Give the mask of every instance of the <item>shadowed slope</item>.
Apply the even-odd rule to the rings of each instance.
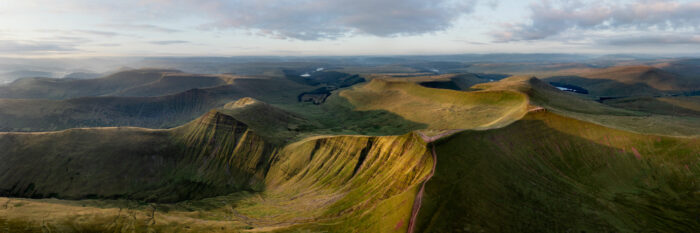
[[[20,99],[0,99],[0,131],[45,131],[81,127],[120,126],[133,126],[155,128],[166,128],[178,126],[194,119],[213,108],[220,107],[229,102],[248,96],[255,97],[273,103],[294,103],[297,94],[310,88],[284,79],[251,78],[247,79],[236,79],[233,84],[203,89],[194,89],[172,95],[149,97],[87,97],[72,99],[60,100]]]
[[[634,97],[614,99],[603,101],[605,104],[616,107],[626,109],[648,113],[666,115],[691,117],[700,118],[700,96],[694,96],[690,97]]]
[[[428,183],[418,228],[419,232],[454,232],[459,230],[467,232],[636,232],[642,231],[691,232],[700,227],[697,222],[700,199],[698,182],[700,170],[697,156],[700,152],[700,143],[697,138],[691,139],[642,135],[611,129],[545,112],[530,114],[521,120],[504,128],[485,131],[465,131],[437,143],[437,153],[440,162],[435,175]]]
[[[202,88],[213,87],[227,84],[227,78],[211,75],[202,75],[178,73],[167,73],[162,75],[158,80],[140,85],[131,87],[106,94],[108,96],[157,96],[174,94],[196,88]]]
[[[167,202],[225,194],[236,190],[260,188],[269,157],[274,154],[274,149],[249,130],[247,126],[226,115],[213,111],[188,124],[172,130],[152,130],[136,128],[92,128],[43,133],[0,133],[0,146],[8,149],[1,155],[0,192],[5,195],[29,197],[55,197],[72,199],[90,197],[110,198],[121,197]]]
[[[633,85],[634,84],[644,84],[654,89],[663,91],[684,90],[688,88],[686,81],[676,75],[665,71],[661,69],[648,66],[615,66],[613,67],[598,69],[575,69],[563,71],[561,72],[577,74],[583,77],[591,79],[604,79],[613,80],[625,84]]]
[[[282,144],[295,137],[301,132],[308,131],[321,126],[317,123],[312,122],[294,113],[289,112],[253,98],[245,97],[233,102],[228,103],[223,107],[222,111],[245,123],[255,129],[260,134],[265,136],[268,141],[278,142]]]
[[[179,71],[173,70],[151,69],[142,69],[120,72],[96,79],[65,79],[43,78],[30,78],[20,79],[6,86],[0,87],[0,98],[51,99],[64,99],[89,96],[97,96],[109,94],[117,91],[158,81],[167,73],[178,73]]]

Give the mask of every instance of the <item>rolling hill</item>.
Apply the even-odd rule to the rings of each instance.
[[[378,79],[373,79],[368,84],[357,86],[339,93],[359,110],[385,110],[396,114],[408,120],[429,125],[427,129],[484,129],[506,125],[522,116],[527,110],[527,97],[520,93],[506,90],[492,90],[472,92],[464,92],[423,87],[417,84],[408,82],[386,81]]]
[[[18,80],[0,88],[0,98],[27,99],[66,99],[79,97],[96,96],[106,95],[120,90],[153,82],[158,80],[166,73],[179,72],[174,70],[147,69],[141,70],[133,70],[120,72],[100,78],[94,79],[67,79],[45,78],[26,78]]]
[[[493,81],[471,74],[398,77],[386,74],[367,76],[370,81],[349,86],[337,85],[320,104],[297,101],[299,94],[350,80],[352,84],[359,76],[330,72],[310,83],[284,77],[256,76],[225,79],[216,76],[153,72],[109,94],[122,96],[98,96],[62,99],[0,99],[0,128],[12,130],[61,130],[46,132],[2,132],[0,140],[0,210],[0,231],[17,232],[405,232],[534,232],[692,232],[699,228],[700,178],[700,119],[694,115],[697,109],[695,97],[668,96],[652,98],[654,109],[634,108],[632,103],[601,103],[551,86],[548,82],[531,76],[515,76]],[[662,72],[650,75],[645,86],[668,77]],[[686,115],[669,112],[668,105],[684,109]],[[211,81],[214,87],[185,89]],[[79,127],[127,125],[139,127]]]
[[[157,96],[152,96],[142,89],[130,89],[131,93],[143,91],[142,95],[149,95],[144,97],[108,96],[75,98],[62,100],[32,99],[0,99],[0,116],[3,120],[0,124],[1,131],[46,131],[80,127],[127,126],[133,126],[155,128],[169,128],[188,122],[213,108],[220,107],[229,102],[248,96],[259,98],[274,103],[296,103],[296,97],[299,93],[313,89],[313,87],[303,85],[284,79],[272,79],[264,78],[248,78],[234,79],[233,83],[209,88],[193,89],[169,95]],[[161,79],[160,74],[153,79]],[[146,90],[156,87],[151,85]]]

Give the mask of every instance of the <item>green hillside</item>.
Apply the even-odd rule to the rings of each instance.
[[[97,231],[116,231],[129,228],[125,223],[106,223],[121,215],[109,208],[128,208],[133,218],[148,217],[148,208],[154,208],[150,216],[158,215],[156,223],[135,225],[137,232],[146,232],[150,229],[171,229],[189,224],[196,229],[208,229],[212,224],[205,222],[190,223],[159,219],[182,219],[184,214],[207,213],[196,218],[216,222],[230,222],[225,229],[232,226],[242,229],[248,227],[271,230],[287,227],[350,233],[352,228],[359,225],[378,232],[405,231],[415,192],[415,186],[429,170],[432,162],[421,139],[413,134],[382,137],[348,136],[320,137],[310,138],[281,147],[265,143],[264,139],[233,118],[218,111],[213,111],[188,124],[171,130],[149,130],[134,128],[112,128],[78,129],[47,133],[3,133],[0,137],[0,145],[13,145],[13,150],[3,155],[5,173],[0,178],[4,195],[31,197],[56,197],[64,199],[99,198],[122,198],[155,202],[187,201],[174,204],[154,204],[150,207],[127,202],[111,201],[50,202],[11,199],[16,202],[29,202],[26,208],[76,208],[71,206],[79,204],[78,212],[88,212],[90,221],[78,222],[72,220],[79,215],[57,215],[48,220],[40,220],[31,209],[23,209],[21,205],[14,206],[9,218],[0,217],[0,227],[19,227],[36,225],[39,221],[53,229],[80,229],[91,228]],[[55,168],[41,171],[33,170],[35,166]],[[226,194],[231,195],[197,200],[201,198]],[[53,151],[46,155],[36,151]],[[395,222],[390,227],[385,221]]]
[[[427,124],[429,129],[486,129],[506,125],[522,116],[527,110],[527,97],[520,93],[507,90],[491,90],[472,92],[465,92],[423,87],[417,84],[408,82],[388,81],[374,79],[367,84],[356,86],[348,90],[340,92],[340,96],[346,98],[359,110],[385,110],[391,112],[411,121]]]
[[[530,113],[521,120],[504,128],[485,131],[467,131],[437,142],[438,164],[436,174],[427,184],[424,205],[420,212],[419,232],[691,232],[700,227],[697,221],[700,199],[698,182],[700,169],[697,156],[700,152],[700,144],[697,138],[688,139],[637,134],[613,129],[545,112]]]
[[[258,169],[259,164],[269,163],[266,158],[272,155],[273,149],[245,125],[228,116],[215,111],[211,111],[193,122],[171,130],[153,130],[129,127],[72,129],[63,131],[42,133],[0,133],[0,146],[7,148],[1,156],[2,164],[0,178],[0,194],[14,196],[41,198],[52,197],[67,199],[96,198],[123,198],[171,202],[224,194],[239,190],[248,190],[259,188],[264,169]]]
[[[573,93],[561,91],[534,77],[528,76],[513,76],[497,82],[479,84],[472,87],[476,89],[491,90],[513,90],[527,94],[531,105],[543,107],[553,112],[581,120],[603,125],[609,127],[635,132],[650,134],[676,136],[698,136],[700,127],[700,118],[674,115],[662,115],[651,112],[643,112],[613,107],[580,97]]]
[[[657,108],[649,109],[618,99],[606,104],[560,90],[533,76],[515,76],[483,83],[478,76],[458,75],[399,77],[384,74],[367,77],[367,82],[331,91],[323,103],[298,102],[298,95],[319,87],[280,77],[229,77],[222,86],[181,90],[191,84],[190,75],[176,74],[124,90],[125,95],[146,95],[149,90],[176,90],[176,94],[144,97],[106,96],[54,100],[38,99],[0,99],[0,128],[10,130],[65,130],[45,132],[1,132],[0,140],[0,232],[390,232],[407,232],[410,225],[420,232],[692,232],[700,228],[700,159],[700,120],[693,114],[698,108],[693,97],[673,97],[651,98]],[[330,73],[316,81],[333,81],[335,76],[355,80],[358,76]],[[79,127],[125,125],[167,129],[127,127]],[[685,109],[686,115],[668,112],[676,107]]]

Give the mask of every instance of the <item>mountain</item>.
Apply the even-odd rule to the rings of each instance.
[[[41,131],[58,130],[77,127],[128,126],[136,126],[154,128],[169,128],[188,122],[211,109],[246,96],[258,97],[275,102],[296,102],[296,97],[299,93],[313,89],[313,87],[301,85],[284,79],[252,78],[235,79],[233,83],[209,88],[197,89],[191,89],[174,94],[159,96],[151,96],[161,91],[169,92],[173,90],[164,87],[172,87],[161,82],[162,74],[149,72],[140,78],[127,78],[127,84],[130,80],[153,79],[157,84],[148,83],[148,87],[156,90],[150,92],[137,88],[127,89],[128,93],[140,93],[143,97],[109,96],[70,98],[62,100],[36,99],[0,99],[0,116],[3,120],[0,124],[0,128],[4,131]],[[179,90],[190,88],[187,81],[181,82],[179,78],[166,78],[168,83],[179,83],[185,86],[173,85]],[[122,80],[115,78],[115,82]]]
[[[267,201],[261,202],[253,195],[246,206],[226,205],[210,210],[215,212],[231,208],[260,214],[283,213],[272,218],[279,223],[260,223],[271,227],[289,221],[304,223],[317,222],[319,227],[336,222],[338,212],[347,213],[345,223],[330,228],[343,229],[354,222],[379,231],[395,228],[379,220],[391,217],[397,222],[405,222],[413,200],[416,183],[428,172],[432,162],[423,142],[413,134],[383,137],[343,136],[310,138],[281,147],[267,143],[251,129],[230,116],[217,111],[212,111],[192,122],[172,130],[152,130],[136,128],[106,128],[76,129],[46,133],[0,133],[0,145],[15,148],[2,156],[4,161],[0,177],[3,195],[30,197],[55,197],[65,199],[98,198],[127,198],[161,203],[215,196],[226,192],[241,191],[259,193],[266,196]],[[155,229],[167,229],[187,223],[177,221],[148,227]],[[105,222],[102,230],[123,229],[128,226],[109,224]],[[367,214],[376,215],[375,221],[363,221]],[[37,173],[35,167],[52,167]],[[243,227],[240,222],[226,227]],[[88,224],[101,224],[97,218]],[[389,206],[401,207],[401,211],[397,211]],[[289,208],[294,208],[295,212],[285,212]],[[50,153],[36,153],[39,151],[53,151]],[[194,228],[205,227],[195,223]],[[403,224],[396,229],[406,229]],[[102,213],[108,216],[116,213]]]
[[[37,77],[52,77],[53,75],[52,73],[43,71],[23,70],[18,70],[9,72],[1,73],[0,76],[0,85],[10,83],[18,79],[24,78]]]
[[[135,70],[123,71],[100,78],[92,79],[65,79],[43,78],[27,78],[18,80],[6,86],[0,87],[0,98],[27,99],[67,99],[81,97],[104,96],[156,96],[173,94],[195,88],[211,87],[221,85],[227,82],[221,78],[214,76],[209,76],[187,75],[175,70],[145,69],[141,70]]]
[[[0,194],[35,198],[48,197],[67,199],[96,198],[125,198],[164,202],[171,202],[224,194],[239,190],[254,189],[261,176],[255,169],[255,164],[268,162],[255,153],[268,155],[270,148],[245,125],[226,115],[213,111],[185,125],[171,130],[155,130],[125,127],[72,129],[63,131],[40,133],[0,133],[0,145],[8,149],[2,155],[3,163],[0,176]],[[259,161],[250,161],[246,156],[250,156]],[[254,168],[244,166],[253,162]],[[232,159],[228,156],[239,154]],[[37,167],[46,168],[39,171]]]
[[[505,125],[519,118],[527,111],[527,97],[518,92],[503,90],[491,90],[468,92],[429,88],[410,82],[388,81],[374,79],[365,85],[359,85],[347,90],[340,92],[340,96],[345,98],[359,110],[385,110],[396,114],[411,121],[427,124],[429,129],[471,129],[478,128],[483,129]]]
[[[700,141],[700,121],[694,96],[636,96],[603,101],[556,88],[547,80],[528,75],[504,77],[498,75],[466,74],[412,75],[384,73],[358,76],[336,72],[321,73],[314,83],[279,75],[201,75],[147,71],[142,78],[129,78],[109,95],[61,99],[0,99],[0,125],[8,130],[45,132],[0,132],[0,232],[469,232],[692,232],[700,227],[697,221]],[[299,101],[299,95],[330,86],[320,104]],[[648,86],[667,77],[663,70],[646,78]],[[208,81],[215,81],[217,86],[185,89]],[[346,86],[337,84],[361,78],[368,81]],[[456,65],[449,63],[412,63],[424,65]],[[603,90],[591,85],[591,92]]]
[[[598,69],[572,69],[559,72],[564,75],[548,78],[547,81],[569,84],[582,87],[587,90],[591,90],[590,94],[598,96],[649,96],[660,95],[666,92],[676,92],[691,90],[700,88],[699,82],[691,82],[676,74],[671,73],[661,69],[648,66],[615,66],[613,67]]]

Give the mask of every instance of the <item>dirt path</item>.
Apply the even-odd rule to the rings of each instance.
[[[407,233],[413,233],[415,229],[415,223],[417,219],[420,208],[422,204],[422,199],[427,182],[431,179],[434,174],[436,168],[437,160],[437,156],[434,143],[431,143],[438,138],[431,137],[432,140],[430,142],[432,147],[433,165],[431,171],[423,182],[419,191],[414,201],[410,220],[408,226]],[[425,139],[427,138],[423,135],[420,135]]]
[[[452,129],[454,130],[449,130],[441,133],[437,135],[431,137],[424,134],[420,132],[418,132],[419,136],[427,143],[431,143],[441,138],[458,132],[462,131],[464,130],[458,129]]]

